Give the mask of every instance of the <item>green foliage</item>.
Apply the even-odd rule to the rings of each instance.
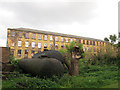
[[[111,40],[111,44],[112,43],[116,42],[117,38],[118,37],[114,34],[115,35],[110,35],[109,38]]]
[[[112,48],[114,47],[109,44],[108,43],[105,47],[101,47],[99,53],[98,51],[97,55],[93,55],[95,54],[89,52],[88,50],[86,53],[86,55],[84,60],[87,60],[86,62],[88,63],[86,64],[92,65],[96,65],[94,64],[98,65],[109,64],[107,65],[112,64],[117,64],[118,63],[117,56],[117,51]]]
[[[66,45],[67,52],[70,53],[71,53],[74,48],[74,47],[76,43],[75,42],[71,42],[70,45]]]
[[[58,51],[64,56],[65,53],[67,53],[67,50],[65,49],[59,49]]]
[[[20,79],[20,80],[16,82],[18,88],[22,87],[27,88],[49,88],[56,87],[57,86],[55,82],[49,81],[51,80],[40,79],[36,77],[31,78],[29,77],[23,77],[21,78]]]
[[[104,41],[108,41],[109,43],[109,39],[106,37],[105,36]]]
[[[13,74],[9,75],[8,80],[4,80],[2,81],[3,87],[4,88],[98,88],[105,87],[111,85],[115,83],[116,84],[118,84],[117,80],[119,79],[118,72],[119,70],[117,66],[115,65],[110,66],[106,65],[102,66],[92,65],[87,67],[84,65],[81,64],[84,64],[80,62],[80,65],[82,65],[79,72],[80,72],[79,76],[71,76],[67,74],[64,74],[62,77],[54,76],[51,78],[42,78],[44,79],[37,77],[31,77],[31,76],[26,74],[22,74],[18,72],[16,72]]]
[[[18,63],[20,59],[16,59],[16,61],[12,53],[11,51],[10,58],[10,62],[14,67],[16,71],[18,71],[22,72],[22,68],[21,70],[19,66]]]

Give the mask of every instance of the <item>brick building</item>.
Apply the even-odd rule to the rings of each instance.
[[[65,45],[70,44],[70,42],[74,41],[76,42],[83,43],[83,50],[85,51],[91,48],[93,49],[92,52],[95,53],[99,50],[99,47],[104,46],[105,46],[106,43],[104,41],[96,39],[83,37],[79,36],[72,35],[59,33],[45,31],[39,30],[30,29],[26,28],[8,28],[7,41],[7,47],[11,47],[10,48],[13,53],[15,58],[26,58],[24,57],[30,58],[36,53],[43,51],[45,49],[51,50],[51,49],[55,48],[55,50],[57,50],[63,48],[64,50],[65,46]]]

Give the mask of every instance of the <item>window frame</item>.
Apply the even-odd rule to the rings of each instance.
[[[38,48],[41,49],[41,43],[39,41],[38,46]]]
[[[17,54],[18,57],[21,57],[22,51],[21,49],[18,49]],[[19,53],[20,50],[20,55]]]
[[[11,36],[14,37],[15,35],[15,31],[11,31]]]
[[[38,34],[38,40],[42,40],[42,35],[40,34]]]
[[[29,39],[29,33],[27,31],[25,34],[25,38],[28,39]]]
[[[35,48],[35,42],[32,42],[32,48]]]
[[[18,47],[22,47],[22,41],[18,40]]]
[[[22,32],[19,32],[19,38],[22,38]]]
[[[44,40],[47,41],[48,39],[48,35],[44,35]]]
[[[32,39],[35,39],[36,35],[35,33],[32,33]]]
[[[25,47],[29,47],[29,41],[25,41]]]
[[[11,47],[14,47],[15,45],[15,44],[14,40],[11,40]]]

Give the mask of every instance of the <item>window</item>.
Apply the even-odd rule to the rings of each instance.
[[[87,45],[87,50],[89,50],[89,47]]]
[[[72,40],[74,39],[70,39],[70,42],[74,41]]]
[[[21,50],[18,50],[17,56],[18,55],[20,58],[21,54]]]
[[[90,45],[92,45],[92,41],[90,41]]]
[[[61,42],[64,42],[64,38],[62,36],[61,38]]]
[[[100,41],[100,45],[101,47],[101,43]]]
[[[64,48],[64,45],[61,45],[61,48]]]
[[[29,33],[26,33],[26,37],[28,40],[29,36]]]
[[[11,36],[15,36],[15,31],[11,31]]]
[[[41,43],[38,43],[38,48],[41,48]]]
[[[81,39],[79,39],[79,43],[81,43]]]
[[[58,44],[55,44],[55,48],[58,49]]]
[[[42,39],[42,35],[40,34],[38,34],[38,39],[41,40]]]
[[[47,48],[47,43],[44,43],[44,48]]]
[[[52,48],[53,47],[51,42],[50,44],[50,48]]]
[[[50,41],[54,40],[53,39],[52,35],[51,37],[50,35]]]
[[[68,38],[66,38],[66,42],[68,42]]]
[[[25,43],[25,47],[28,47],[29,46],[29,42],[27,40]]]
[[[22,45],[22,41],[18,41],[18,47],[21,47]]]
[[[85,51],[85,47],[83,45],[83,51]]]
[[[89,45],[89,41],[87,39],[87,45]]]
[[[22,38],[22,32],[19,32],[19,37]]]
[[[14,40],[11,40],[11,46],[14,46]]]
[[[33,32],[32,37],[32,39],[35,39],[35,35],[36,36]]]
[[[31,56],[34,56],[35,52],[35,51],[32,50],[31,52]]]
[[[44,40],[47,40],[47,35],[44,35]]]
[[[98,47],[98,43],[97,41],[97,45]]]
[[[93,45],[95,45],[95,41],[93,41]]]
[[[75,42],[77,42],[77,39],[75,39]]]
[[[25,57],[28,57],[28,50],[25,50]]]
[[[85,44],[85,40],[83,40],[83,44]]]
[[[35,42],[32,42],[32,48],[36,47],[35,46]]]
[[[56,37],[56,41],[58,41],[58,37]]]

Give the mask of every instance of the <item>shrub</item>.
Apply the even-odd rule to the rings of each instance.
[[[10,62],[14,67],[15,69],[13,70],[22,72],[22,68],[21,70],[19,66],[18,63],[20,59],[16,59],[16,61],[12,53],[11,51],[10,58]]]
[[[98,53],[97,51],[97,55],[92,54],[94,53],[89,53],[92,51],[88,50],[86,53],[85,60],[89,60],[86,62],[91,65],[95,65],[96,63],[96,65],[109,64],[116,64],[117,62],[117,53],[115,49],[113,48],[114,47],[109,44],[108,43],[105,47],[101,47],[99,51]]]
[[[55,88],[60,87],[54,82],[49,80],[41,79],[40,79],[36,77],[31,78],[29,77],[22,77],[19,79],[20,80],[16,82],[16,86],[19,88],[22,88],[20,87],[25,88],[50,88],[57,87]]]

